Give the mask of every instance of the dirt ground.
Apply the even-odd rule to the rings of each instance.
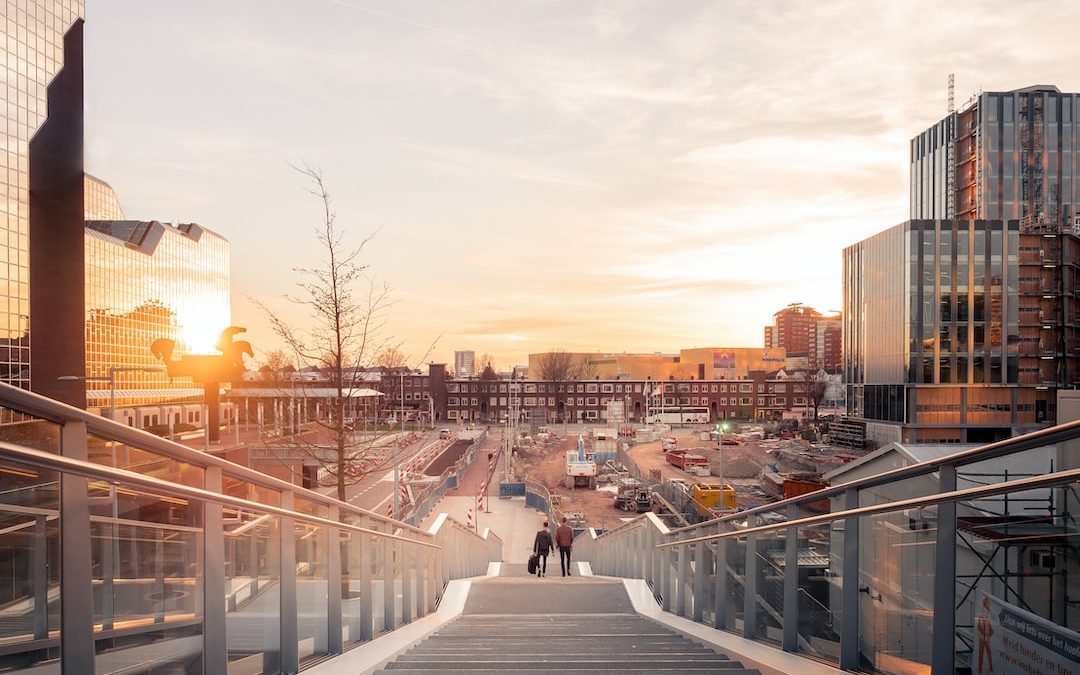
[[[636,516],[614,507],[614,492],[603,490],[603,482],[598,490],[565,488],[565,452],[576,448],[576,438],[555,437],[545,444],[519,449],[515,462],[517,476],[527,477],[543,484],[560,499],[560,507],[563,512],[581,512],[585,514],[587,526],[611,528]],[[715,442],[701,441],[697,435],[689,432],[676,433],[678,447],[704,456],[708,459],[714,475],[712,479],[689,474],[667,462],[659,441],[630,446],[629,454],[646,474],[652,469],[659,469],[663,480],[678,478],[690,482],[718,481],[720,455]],[[769,457],[752,445],[726,446],[723,450],[725,481],[737,489],[737,504],[742,508],[757,505],[770,500],[758,489],[757,478]]]

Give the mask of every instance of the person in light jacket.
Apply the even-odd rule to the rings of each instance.
[[[562,572],[563,577],[570,576],[571,558],[571,550],[574,537],[572,529],[567,523],[567,517],[562,517],[560,526],[556,530],[555,542],[559,549]]]

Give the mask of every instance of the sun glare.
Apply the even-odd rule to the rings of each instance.
[[[179,333],[179,340],[182,344],[185,351],[189,353],[204,354],[217,353],[215,345],[221,333],[229,324],[229,318],[218,311],[206,307],[201,308],[189,308],[189,311],[180,316]]]

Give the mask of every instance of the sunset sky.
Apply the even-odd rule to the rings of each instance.
[[[313,232],[321,210],[290,163],[319,165],[332,192],[340,224],[354,243],[378,229],[365,255],[373,274],[392,286],[394,299],[387,329],[415,365],[440,334],[431,359],[451,362],[455,348],[493,353],[503,369],[543,350],[665,352],[696,346],[758,346],[773,312],[794,301],[839,311],[842,248],[908,217],[908,140],[946,114],[946,75],[955,73],[958,106],[976,92],[1052,83],[1064,91],[1080,91],[1079,4],[1059,2],[767,2],[680,2],[272,0],[86,0],[87,170],[114,186],[130,218],[200,223],[232,241],[233,319],[262,352],[281,344],[249,298],[257,298],[302,323],[304,314],[283,300],[299,279],[292,267],[317,265],[321,255]]]

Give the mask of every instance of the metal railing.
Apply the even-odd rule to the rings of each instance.
[[[0,669],[15,671],[54,667],[69,672],[137,672],[164,669],[186,672],[297,672],[302,665],[327,658],[434,611],[449,579],[485,574],[489,561],[501,559],[501,541],[490,532],[481,537],[443,514],[428,530],[414,527],[225,460],[0,383],[0,607]]]
[[[646,579],[666,611],[849,670],[890,673],[930,668],[937,674],[973,668],[979,597],[994,596],[1067,631],[1080,626],[1080,422],[1074,422],[860,478],[830,488],[680,529],[669,529],[651,512],[597,537],[581,537],[574,550],[579,560],[588,560],[596,573]],[[861,468],[863,474],[872,473],[872,464]]]

